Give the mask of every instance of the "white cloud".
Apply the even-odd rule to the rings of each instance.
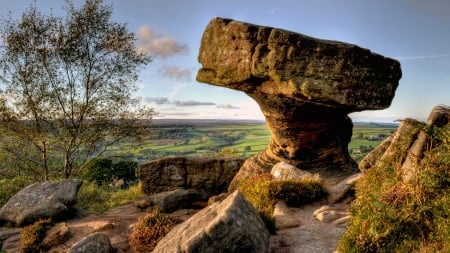
[[[160,69],[160,72],[162,75],[167,77],[176,79],[178,81],[187,81],[187,82],[191,81],[191,71],[188,69],[181,69],[180,67],[176,66],[163,65]]]
[[[143,26],[139,28],[137,34],[138,42],[137,46],[138,50],[149,54],[153,56],[158,57],[166,58],[174,55],[183,54],[187,53],[188,49],[186,44],[182,44],[172,38],[157,34],[155,34],[149,26]]]
[[[228,103],[223,103],[225,104],[221,104],[217,106],[217,108],[226,109],[239,109],[239,107],[232,105]]]

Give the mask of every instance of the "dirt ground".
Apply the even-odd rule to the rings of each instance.
[[[328,222],[319,221],[314,217],[313,213],[324,205],[324,202],[319,202],[300,208],[286,208],[279,213],[276,219],[282,224],[281,229],[274,235],[270,237],[271,253],[319,253],[334,252],[339,239],[345,230],[346,223],[339,225]],[[53,248],[48,252],[66,252],[72,245],[93,232],[103,232],[108,235],[114,248],[116,248],[118,253],[124,253],[133,252],[129,244],[128,239],[134,225],[140,217],[147,213],[141,210],[131,203],[113,209],[102,214],[98,214],[93,212],[82,212],[75,218],[66,222],[70,232],[70,238],[63,244]],[[8,253],[19,252],[20,235],[16,235],[3,242],[3,247]],[[185,220],[194,214],[197,210],[190,210],[184,209],[171,214]],[[347,212],[350,204],[344,202],[333,205],[331,208],[339,211],[343,213]]]

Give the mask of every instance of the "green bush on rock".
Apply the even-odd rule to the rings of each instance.
[[[327,192],[321,182],[309,179],[307,180],[275,180],[270,173],[262,173],[262,174],[242,180],[239,184],[238,189],[244,196],[255,208],[260,214],[268,229],[271,234],[275,234],[276,229],[276,225],[272,216],[277,199],[285,201],[288,206],[295,207],[299,207],[306,204],[311,203],[327,196]]]

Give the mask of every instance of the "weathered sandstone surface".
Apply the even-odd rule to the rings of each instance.
[[[13,223],[17,225],[22,225],[32,223],[40,219],[49,218],[60,218],[68,213],[75,203],[77,194],[79,189],[82,184],[82,180],[76,179],[69,179],[59,182],[53,182],[47,181],[30,185],[24,188],[14,195],[8,201],[0,210],[0,220],[1,220]]]
[[[171,231],[158,243],[153,252],[156,253],[169,253],[224,252],[237,253],[237,252],[260,253],[269,252],[269,234],[262,220],[257,212],[253,207],[243,196],[240,192],[235,191],[224,200],[213,204],[200,211],[184,222],[176,227]]]
[[[207,200],[210,197],[227,191],[230,182],[236,174],[243,163],[245,159],[241,158],[207,157],[166,157],[158,160],[151,161],[141,164],[139,171],[139,178],[142,183],[142,190],[147,194],[169,191],[181,188],[188,189],[194,189],[198,191],[201,199]]]
[[[273,165],[281,161],[291,164],[301,169],[332,174],[344,177],[357,171],[357,165],[349,156],[347,148],[351,137],[353,124],[347,115],[352,112],[387,108],[394,96],[401,74],[400,63],[352,44],[317,39],[289,31],[240,22],[227,19],[215,18],[209,23],[204,32],[198,58],[202,66],[197,75],[198,81],[242,91],[254,99],[259,105],[266,118],[266,123],[272,134],[272,139],[266,150],[247,160],[230,186],[231,192],[240,179],[265,171],[270,171]]]

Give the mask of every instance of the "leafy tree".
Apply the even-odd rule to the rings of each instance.
[[[89,159],[99,156],[111,145],[127,137],[135,137],[145,130],[142,119],[150,119],[154,114],[153,110],[140,105],[138,100],[132,98],[132,93],[137,89],[135,84],[140,69],[151,61],[150,57],[136,50],[135,35],[127,30],[126,25],[111,21],[112,7],[103,4],[101,0],[88,0],[80,7],[76,7],[71,1],[67,1],[67,15],[63,17],[41,14],[33,3],[18,21],[10,17],[0,23],[0,31],[2,42],[0,46],[0,80],[2,87],[0,98],[0,120],[3,135],[1,148],[21,162],[20,167],[32,169],[37,179],[45,180],[59,168],[63,167],[63,175],[67,178],[79,171]]]

